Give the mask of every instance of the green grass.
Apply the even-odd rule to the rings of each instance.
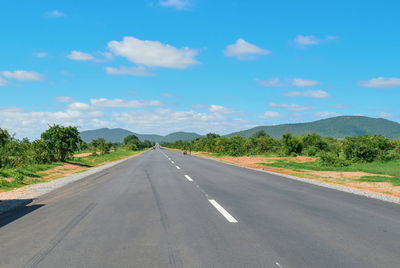
[[[38,172],[47,170],[65,164],[61,162],[57,162],[55,163],[39,165],[31,165],[23,167],[11,169],[9,168],[4,168],[0,169],[0,191],[5,191],[10,190],[27,185],[38,183],[47,181],[43,179],[40,179],[46,175]],[[143,151],[134,151],[122,149],[116,151],[109,154],[103,155],[90,156],[72,159],[67,163],[82,165],[89,167],[97,166],[103,163],[108,162],[119,160],[124,158],[138,154]],[[14,178],[14,181],[7,181],[1,178]]]
[[[144,151],[145,150],[139,151],[135,151],[122,149],[103,155],[91,155],[84,157],[77,157],[70,161],[68,162],[72,163],[93,167],[101,164],[107,162],[119,160],[127,157],[132,156]]]
[[[349,166],[345,167],[331,167],[323,166],[319,161],[313,162],[300,163],[283,160],[279,160],[273,163],[259,163],[268,166],[297,170],[303,169],[307,170],[326,171],[343,171],[364,172],[385,175],[394,176],[390,177],[370,176],[363,177],[358,181],[375,182],[389,182],[396,186],[400,186],[400,160],[384,162],[377,161],[369,163],[354,163]]]
[[[8,190],[26,185],[41,182],[40,178],[45,175],[39,173],[40,171],[44,171],[49,169],[64,164],[58,162],[56,163],[37,165],[32,165],[24,167],[9,169],[6,168],[0,169],[0,190]],[[1,178],[15,178],[15,181],[10,181],[2,180]]]

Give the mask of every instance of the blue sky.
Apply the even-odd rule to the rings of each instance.
[[[400,22],[398,1],[286,1],[145,0],[81,1],[20,0],[3,2],[0,14],[2,48],[0,52],[0,127],[5,128],[21,137],[35,138],[52,123],[80,126],[80,130],[121,127],[140,133],[166,134],[175,131],[215,132],[223,134],[259,125],[268,125],[311,121],[338,115],[362,115],[400,121],[399,101],[400,97]]]

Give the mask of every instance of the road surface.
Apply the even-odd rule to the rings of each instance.
[[[192,156],[185,156],[173,151],[155,149],[96,174],[58,189],[44,196],[27,206],[11,212],[0,217],[0,267],[97,267],[268,267],[277,268],[380,267],[400,268],[400,206],[256,171],[228,165]]]

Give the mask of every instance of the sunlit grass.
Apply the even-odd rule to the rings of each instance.
[[[363,172],[376,174],[383,175],[388,175],[393,177],[371,176],[367,176],[360,179],[358,181],[375,182],[389,182],[395,185],[400,185],[400,160],[391,161],[385,162],[377,161],[369,163],[354,163],[349,166],[345,167],[331,167],[322,165],[319,161],[311,162],[300,163],[291,161],[283,160],[278,160],[272,163],[259,163],[268,166],[290,169],[297,170],[304,170],[327,171],[342,171]]]

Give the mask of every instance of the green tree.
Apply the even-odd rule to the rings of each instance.
[[[260,130],[256,132],[250,137],[254,138],[258,138],[263,136],[267,136],[267,134],[264,130]]]
[[[281,147],[283,154],[288,155],[297,154],[301,154],[301,153],[303,149],[303,145],[302,141],[298,138],[294,136],[290,133],[287,133],[283,135],[281,141]]]
[[[318,153],[322,151],[327,151],[328,147],[328,143],[319,135],[314,133],[310,134],[305,134],[300,137],[301,140],[304,146],[305,155],[306,154],[310,156],[314,156]]]
[[[1,129],[0,127],[0,146],[3,146],[7,141],[11,140],[11,136],[10,135],[6,129]]]
[[[112,144],[111,142],[107,142],[106,140],[102,138],[99,138],[92,141],[93,150],[94,148],[97,153],[97,150],[100,151],[100,154],[106,154],[110,153],[111,147],[112,149]]]
[[[53,125],[47,130],[41,134],[41,139],[45,142],[53,157],[54,161],[64,161],[71,156],[75,150],[77,150],[79,142],[81,141],[77,127],[70,126],[66,127],[57,125]]]
[[[33,160],[34,163],[39,164],[43,164],[50,163],[52,160],[53,156],[47,144],[44,140],[40,139],[39,139],[31,143],[31,153]]]
[[[131,150],[140,150],[141,148],[141,142],[137,136],[135,135],[129,135],[124,138],[124,142],[125,146],[129,148]]]

